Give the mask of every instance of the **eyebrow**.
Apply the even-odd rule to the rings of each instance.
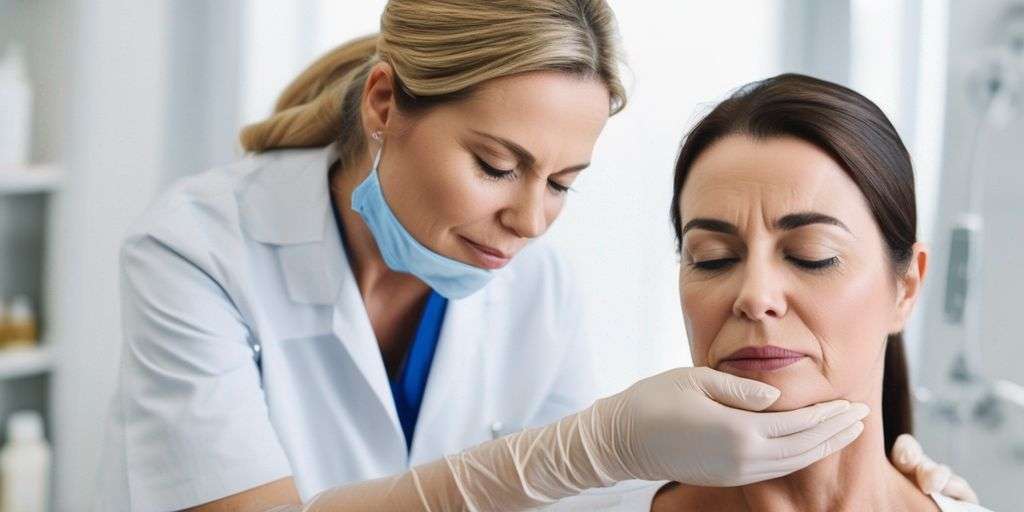
[[[846,225],[839,220],[831,216],[816,212],[800,212],[783,216],[774,223],[774,228],[782,230],[791,230],[811,224],[824,224],[837,226],[852,234]],[[700,229],[732,235],[739,234],[736,225],[717,219],[703,218],[695,218],[686,223],[681,232],[681,236],[685,234],[692,229]]]
[[[535,165],[536,159],[532,154],[520,145],[507,139],[494,135],[474,130],[471,130],[474,134],[491,140],[500,144],[513,153],[524,167],[531,168]],[[573,165],[551,175],[565,174],[582,171],[590,165],[590,161],[585,163]]]

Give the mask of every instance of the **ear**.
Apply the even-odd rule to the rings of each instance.
[[[395,108],[394,101],[394,69],[386,62],[377,62],[368,73],[363,92],[361,107],[361,113],[363,128],[367,134],[377,130],[386,130],[388,121]]]
[[[927,247],[919,242],[913,245],[912,250],[913,252],[906,273],[897,279],[897,305],[893,325],[889,332],[896,333],[902,331],[908,319],[921,292],[927,271],[928,255]]]

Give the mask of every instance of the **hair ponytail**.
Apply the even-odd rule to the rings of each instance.
[[[882,406],[884,441],[887,454],[891,453],[897,437],[903,433],[912,434],[913,430],[912,397],[902,332],[888,336],[886,347],[882,391]]]
[[[359,138],[362,144],[362,130],[345,128],[357,127],[360,119],[358,105],[368,69],[376,60],[378,35],[374,34],[351,41],[336,48],[319,58],[289,84],[279,98],[275,106],[274,113],[267,119],[247,126],[240,132],[240,142],[245,151],[258,152],[281,148],[308,147],[324,146],[334,141],[343,133]]]
[[[367,144],[360,113],[362,94],[370,67],[384,61],[393,67],[397,109],[409,113],[466,97],[475,87],[491,79],[536,71],[558,71],[598,80],[607,87],[610,96],[609,113],[614,114],[625,106],[625,92],[619,78],[619,51],[614,15],[604,0],[523,0],[495,2],[467,2],[463,0],[389,0],[381,16],[380,34],[363,37],[344,44],[321,57],[292,82],[282,94],[271,117],[243,128],[239,138],[245,151],[259,152],[280,148],[324,146],[336,141],[342,165],[349,165],[365,153]]]

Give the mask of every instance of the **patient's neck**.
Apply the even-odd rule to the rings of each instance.
[[[865,420],[865,429],[858,439],[844,449],[802,470],[785,477],[743,486],[739,490],[749,510],[762,510],[779,511],[900,510],[900,503],[894,502],[900,495],[899,480],[905,480],[891,465],[886,458],[880,410],[873,407],[872,412]]]

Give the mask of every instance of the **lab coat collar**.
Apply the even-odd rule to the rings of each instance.
[[[274,246],[289,298],[298,303],[333,307],[331,330],[344,347],[389,418],[393,439],[404,447],[403,435],[379,348],[346,255],[330,201],[328,178],[329,167],[338,159],[334,144],[317,150],[288,150],[262,156],[267,159],[264,168],[255,170],[247,187],[239,197],[241,214],[248,235],[258,242]]]
[[[248,236],[259,242],[276,246],[289,297],[298,303],[328,305],[336,303],[347,262],[330,205],[328,185],[328,169],[338,159],[335,144],[323,148],[280,151],[258,157],[266,160],[262,168],[253,171],[248,184],[239,197],[240,215]]]
[[[239,198],[241,218],[250,237],[260,242],[277,245],[288,245],[323,241],[325,233],[325,220],[329,218],[330,204],[327,175],[329,167],[339,158],[335,143],[322,148],[275,151],[256,157],[264,162],[250,175],[249,182]]]

